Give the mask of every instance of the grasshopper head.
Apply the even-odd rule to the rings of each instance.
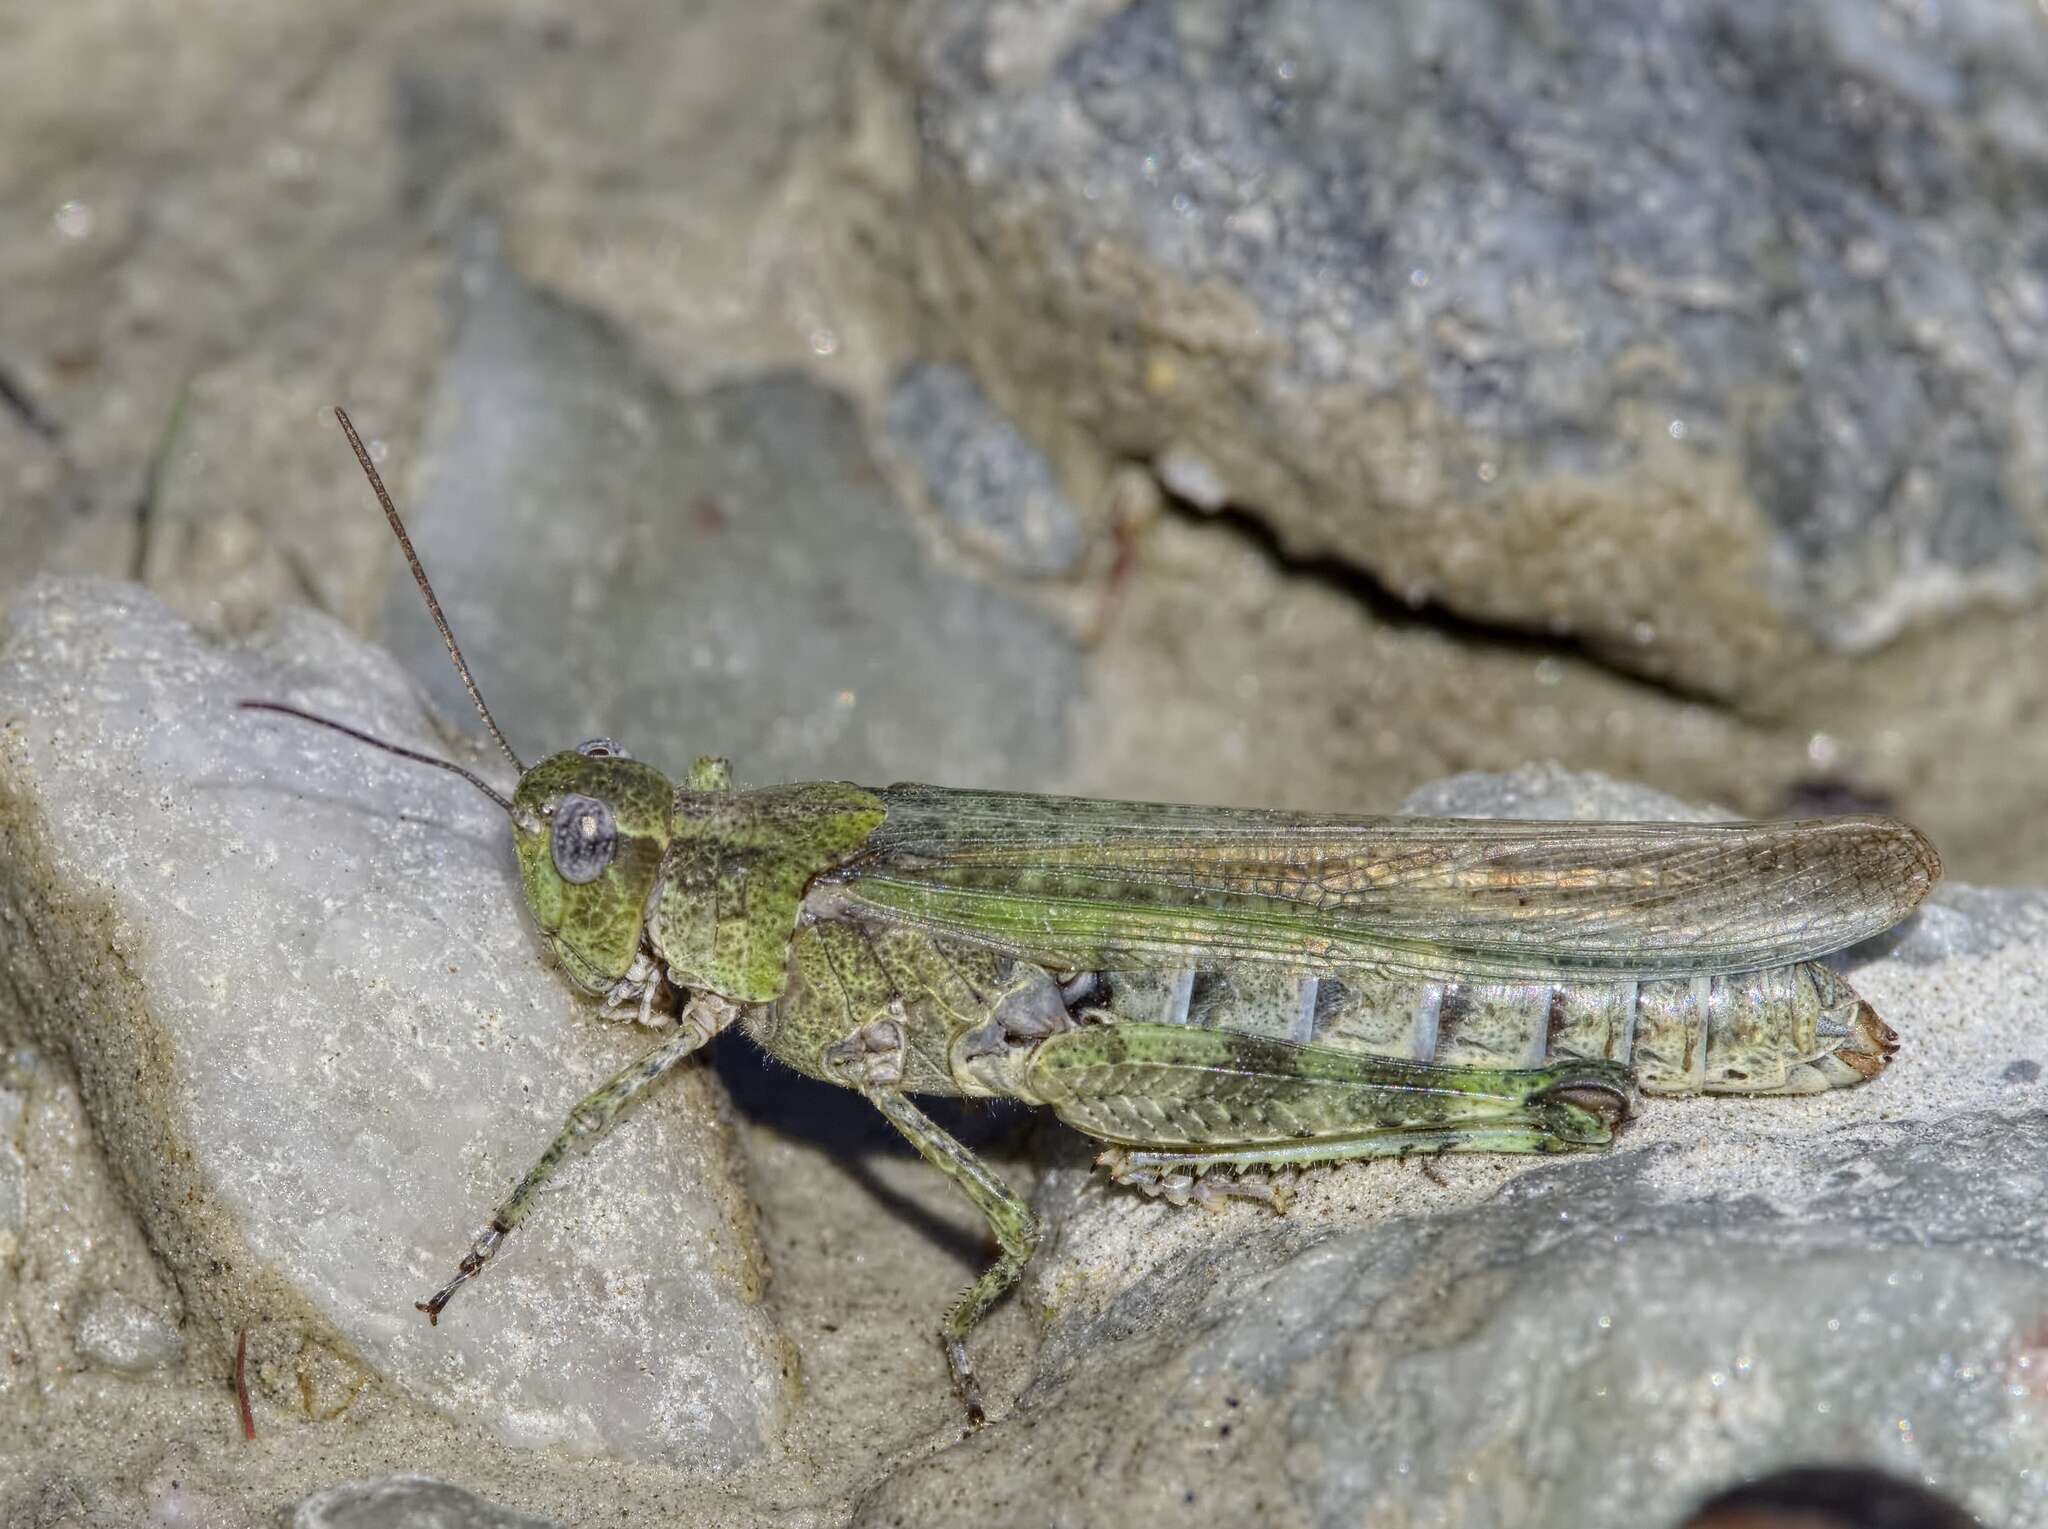
[[[511,804],[514,841],[525,897],[537,925],[570,978],[584,990],[600,994],[625,975],[639,950],[643,921],[667,843],[676,787],[658,770],[623,756],[608,742],[598,740],[546,758],[523,773]]]

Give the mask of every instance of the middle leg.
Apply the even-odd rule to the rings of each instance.
[[[941,1340],[955,1386],[967,1409],[970,1423],[978,1428],[987,1418],[980,1391],[966,1348],[966,1337],[983,1316],[1017,1281],[1039,1238],[1038,1226],[1025,1203],[983,1163],[900,1093],[884,1089],[863,1088],[861,1092],[927,1161],[952,1180],[982,1214],[1000,1250],[996,1261],[948,1307],[941,1324]]]

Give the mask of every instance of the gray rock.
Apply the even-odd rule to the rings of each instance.
[[[17,600],[0,646],[0,992],[0,1029],[65,1057],[78,1075],[102,1147],[185,1300],[188,1338],[226,1355],[236,1327],[250,1328],[250,1384],[296,1411],[309,1375],[323,1416],[367,1387],[396,1389],[515,1441],[729,1469],[753,1457],[778,1425],[784,1385],[773,1334],[758,1305],[759,1257],[711,1079],[692,1071],[563,1183],[485,1277],[432,1329],[410,1306],[449,1273],[468,1239],[581,1095],[648,1043],[595,1022],[543,962],[524,919],[503,819],[467,785],[313,727],[235,709],[249,695],[304,703],[412,747],[448,754],[395,662],[321,616],[295,614],[240,648],[209,645],[131,586],[45,579]]]
[[[23,1102],[21,1094],[9,1088],[0,1087],[0,1236],[11,1236],[20,1226],[23,1209],[23,1164],[14,1142],[15,1128],[22,1115]]]
[[[33,1351],[24,1323],[28,1298],[23,1276],[28,1174],[19,1142],[19,1127],[23,1117],[25,1101],[22,1092],[0,1085],[0,1340],[13,1355],[26,1355]],[[27,1365],[11,1364],[0,1375],[0,1406],[26,1405],[24,1398],[33,1386],[33,1375]],[[7,1452],[0,1449],[0,1468],[7,1464]],[[0,1508],[7,1505],[6,1495],[0,1492]]]
[[[1705,1492],[1745,1475],[1800,1461],[1868,1460],[1937,1485],[1993,1524],[2048,1525],[2037,1439],[2045,1350],[2038,1316],[2048,1237],[2038,1212],[2048,1132],[2048,1083],[2015,1062],[2038,1056],[2048,942],[1957,935],[1939,953],[1853,955],[1854,982],[1903,1034],[1894,1066],[1872,1085],[1806,1100],[1646,1100],[1611,1153],[1543,1164],[1475,1157],[1442,1159],[1436,1181],[1411,1165],[1364,1165],[1308,1176],[1284,1219],[1247,1205],[1207,1216],[1131,1199],[1076,1166],[1055,1170],[1039,1193],[1052,1233],[1030,1293],[1052,1313],[1039,1378],[1008,1419],[874,1490],[856,1516],[863,1525],[941,1521],[965,1511],[1047,1525],[1184,1520],[1295,1525],[1630,1526],[1673,1523]],[[1501,778],[1465,777],[1418,795],[1431,811],[1533,813],[1567,806],[1635,817],[1664,815],[1662,795],[1543,767]],[[1951,923],[2048,930],[2048,894],[1942,890],[1934,909]]]
[[[472,271],[462,324],[431,415],[415,529],[420,552],[492,708],[521,749],[560,748],[599,734],[676,768],[703,751],[731,756],[744,780],[937,778],[1023,786],[1047,782],[1065,762],[1064,712],[1078,684],[1074,646],[1048,620],[995,591],[930,566],[867,450],[848,402],[814,381],[783,373],[679,399],[605,326],[482,260]],[[395,574],[386,616],[394,648],[453,716],[470,712],[408,576]]]
[[[1190,447],[1177,443],[1160,452],[1153,460],[1153,469],[1161,484],[1174,496],[1200,509],[1213,512],[1225,508],[1229,504],[1230,490],[1216,469],[1201,453]]]
[[[1008,568],[1026,575],[1055,575],[1072,571],[1086,550],[1085,526],[1079,512],[1067,501],[1044,453],[990,403],[970,374],[952,363],[917,363],[904,369],[891,386],[883,418],[891,442],[915,462],[934,505],[968,542],[992,553]]]
[[[156,1312],[120,1292],[102,1292],[81,1316],[73,1338],[80,1356],[102,1368],[136,1375],[175,1362],[182,1354],[183,1342],[174,1325]]]
[[[291,1529],[557,1529],[555,1521],[518,1513],[493,1503],[458,1486],[423,1475],[396,1475],[332,1486],[301,1500],[292,1510]]]
[[[1397,810],[1411,815],[1495,819],[1664,820],[1706,822],[1733,816],[1717,809],[1696,807],[1664,792],[1590,772],[1571,772],[1553,763],[1537,763],[1500,773],[1464,772],[1427,785],[1409,794]]]
[[[1649,10],[1617,0],[1355,6],[1311,0],[1160,0],[1036,9],[990,0],[939,0],[896,22],[887,47],[917,114],[924,290],[992,396],[1018,418],[1067,420],[1067,452],[1146,456],[1194,442],[1228,500],[1268,517],[1291,546],[1350,557],[1399,594],[1491,620],[1578,633],[1619,662],[1725,695],[1768,684],[1787,644],[1865,651],[1924,615],[2037,595],[2048,488],[2048,130],[2048,32],[2002,0],[1903,9],[1873,0],[1802,9],[1730,4]]]

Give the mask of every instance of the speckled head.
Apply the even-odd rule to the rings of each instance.
[[[626,974],[638,952],[648,905],[668,842],[676,787],[658,770],[624,756],[606,740],[550,756],[523,773],[510,808],[524,895],[537,925],[569,977],[584,990],[601,994]]]

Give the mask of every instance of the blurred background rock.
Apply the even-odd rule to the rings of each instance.
[[[134,575],[208,626],[242,630],[305,602],[396,644],[444,699],[450,683],[325,406],[346,402],[380,449],[483,676],[529,749],[608,729],[655,758],[717,747],[752,777],[898,775],[1203,800],[1377,809],[1441,774],[1550,757],[1759,813],[1879,802],[1925,825],[1962,876],[2021,881],[2048,868],[2048,685],[2041,575],[2048,502],[2048,28],[2038,8],[1995,0],[1655,9],[1589,0],[1499,5],[1053,3],[427,4],[12,7],[0,21],[0,601],[37,568]]]

